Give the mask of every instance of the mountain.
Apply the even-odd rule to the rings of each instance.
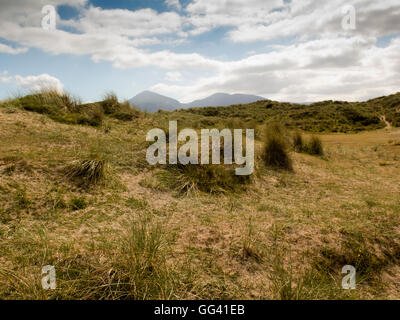
[[[159,110],[173,111],[173,110],[182,108],[201,107],[210,106],[208,107],[226,106],[238,104],[246,104],[266,99],[262,97],[253,95],[237,94],[216,93],[204,99],[198,100],[188,103],[183,104],[176,100],[150,91],[144,91],[133,98],[129,100],[130,103],[148,112],[155,112]]]
[[[238,94],[234,94],[216,93],[204,99],[197,100],[183,105],[188,108],[191,107],[207,107],[224,106],[228,106],[238,104],[246,104],[254,102],[261,100],[266,100],[265,98],[258,96],[252,95]]]
[[[148,91],[144,91],[133,98],[129,100],[130,103],[148,112],[155,112],[161,110],[172,111],[176,109],[182,108],[182,104],[178,101],[174,99],[152,92]]]

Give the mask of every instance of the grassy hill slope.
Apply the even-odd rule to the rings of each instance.
[[[78,125],[64,121],[46,112],[33,112],[13,101],[0,104],[0,299],[7,299],[256,299],[349,299],[400,298],[400,215],[400,132],[394,128],[351,134],[325,134],[320,136],[324,144],[325,157],[317,157],[291,151],[293,172],[266,167],[261,160],[262,141],[256,143],[257,162],[255,174],[244,187],[217,193],[202,191],[181,193],[165,178],[178,177],[169,167],[150,167],[145,160],[147,131],[155,127],[165,127],[168,120],[180,120],[183,126],[233,126],[258,124],[257,131],[262,132],[264,120],[279,119],[291,128],[297,125],[317,131],[341,130],[358,131],[363,120],[367,129],[384,127],[384,123],[375,121],[382,111],[393,122],[399,94],[361,104],[334,103],[315,104],[306,109],[299,106],[265,101],[240,107],[194,109],[169,113],[161,112],[151,115],[136,112],[134,117],[122,120],[103,110],[101,121],[95,125]],[[357,290],[346,291],[341,288],[341,269],[346,263],[357,267]],[[41,286],[41,268],[46,265],[56,266],[57,290],[44,291]],[[93,163],[99,165],[90,169],[99,180],[82,180],[84,165]],[[367,117],[350,122],[346,109],[350,107]],[[340,114],[348,120],[337,123],[334,114]]]
[[[246,105],[237,105],[226,107],[217,107],[195,108],[187,110],[179,110],[178,113],[183,115],[194,114],[200,117],[200,123],[214,125],[222,120],[235,121],[240,125],[241,123],[260,124],[267,120],[273,120],[281,122],[290,128],[298,128],[306,131],[321,132],[356,132],[366,130],[373,130],[385,127],[385,124],[381,120],[381,116],[385,115],[388,121],[392,122],[394,126],[400,126],[400,93],[397,94],[368,101],[352,103],[339,101],[326,101],[305,105],[286,103],[282,103],[271,101],[261,101]]]

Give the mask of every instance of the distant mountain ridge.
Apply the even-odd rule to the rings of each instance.
[[[238,94],[234,94],[216,93],[204,99],[198,100],[185,104],[185,107],[204,107],[211,106],[209,107],[220,106],[227,106],[237,104],[246,104],[262,100],[267,100],[263,97],[252,95]]]
[[[217,93],[205,98],[188,103],[182,103],[177,100],[149,91],[145,91],[128,100],[131,104],[149,112],[155,112],[159,110],[173,111],[174,110],[183,108],[202,107],[208,107],[227,106],[237,104],[246,104],[262,100],[267,100],[263,97],[254,95],[238,94]]]
[[[139,108],[148,112],[155,112],[159,110],[174,111],[172,110],[178,109],[182,107],[182,105],[179,101],[150,91],[145,91],[140,93],[133,98],[128,101],[133,105],[139,107]]]

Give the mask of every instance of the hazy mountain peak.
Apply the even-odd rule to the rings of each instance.
[[[204,99],[196,100],[185,105],[186,107],[190,107],[223,106],[227,106],[237,104],[246,104],[261,100],[267,100],[263,97],[253,95],[240,94],[239,94],[216,93]]]
[[[182,104],[176,100],[148,90],[140,93],[133,98],[129,100],[130,103],[148,112],[155,112],[159,110],[173,111],[174,110],[182,107]]]
[[[172,111],[179,108],[202,107],[211,106],[209,107],[226,106],[237,104],[246,104],[261,100],[267,100],[264,98],[259,96],[243,94],[230,94],[218,92],[206,98],[193,101],[189,103],[183,104],[177,100],[171,98],[151,91],[146,90],[140,93],[128,101],[132,104],[149,112],[155,112],[159,110],[163,110]]]

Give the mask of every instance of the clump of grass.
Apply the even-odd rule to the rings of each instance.
[[[250,176],[239,176],[235,175],[235,170],[222,165],[196,165],[192,164],[184,165],[179,164],[167,166],[168,170],[161,172],[158,176],[163,184],[168,187],[176,190],[181,193],[189,193],[195,191],[200,191],[212,194],[229,192],[242,190],[246,184],[250,182]]]
[[[324,151],[323,144],[320,138],[314,135],[313,135],[305,146],[304,148],[305,152],[311,155],[322,156],[324,155]]]
[[[141,112],[131,106],[129,102],[127,101],[120,103],[116,94],[112,92],[105,94],[103,101],[100,104],[105,114],[122,121],[130,121],[141,116]]]
[[[91,103],[89,104],[85,104],[80,106],[81,110],[81,114],[76,120],[77,124],[80,124],[93,126],[97,127],[101,125],[103,122],[104,118],[104,114],[103,110],[99,104],[95,103]]]
[[[119,111],[120,107],[119,101],[117,96],[115,93],[111,92],[107,93],[106,93],[101,104],[105,114],[112,114],[118,111]]]
[[[83,197],[73,197],[70,201],[70,205],[72,210],[75,211],[81,210],[86,208],[87,206],[86,200],[85,197],[81,196]]]
[[[108,164],[106,160],[102,159],[87,159],[83,160],[76,160],[65,168],[65,174],[67,177],[77,181],[80,186],[91,186],[96,185],[105,180],[107,175]]]
[[[344,292],[344,291],[330,274],[314,267],[308,268],[299,272],[294,271],[294,269],[291,264],[285,263],[284,257],[289,255],[285,248],[279,247],[276,239],[272,248],[271,257],[272,271],[269,276],[272,283],[272,292],[275,299],[284,300],[304,300],[327,299],[336,299],[351,298],[354,293]]]
[[[36,112],[41,114],[45,114],[55,121],[70,124],[80,124],[94,126],[99,126],[103,120],[103,112],[101,107],[97,104],[81,104],[80,100],[65,92],[61,92],[52,88],[48,89],[45,89],[13,100],[13,104],[22,108],[28,111]]]
[[[35,93],[32,98],[38,103],[32,108],[41,106],[50,108],[53,107],[57,107],[63,111],[67,111],[73,113],[79,113],[80,109],[79,107],[81,103],[79,100],[73,97],[69,94],[65,92],[61,92],[55,89],[45,89]]]
[[[47,193],[46,198],[45,196],[46,201],[45,204],[51,206],[49,207],[53,210],[63,209],[67,208],[67,204],[64,198],[63,191],[62,189],[57,186],[53,186]]]
[[[303,137],[301,133],[302,132],[296,131],[293,136],[293,143],[292,141],[293,149],[297,152],[303,152],[304,148],[304,142]]]
[[[26,190],[24,189],[18,189],[15,195],[15,207],[20,210],[27,209],[31,206],[31,200],[27,197]]]
[[[121,240],[121,248],[120,253],[115,259],[113,268],[115,273],[114,280],[115,287],[113,290],[118,291],[121,299],[135,299],[139,300],[150,299],[165,299],[170,297],[174,289],[172,273],[166,263],[166,251],[168,248],[168,240],[165,232],[159,223],[154,223],[146,219],[142,218],[132,223],[130,229]]]
[[[264,147],[263,158],[264,162],[267,166],[292,171],[293,170],[292,161],[289,155],[287,139],[286,139],[283,126],[277,123],[274,123],[268,126],[264,143]]]
[[[133,197],[131,197],[126,200],[126,205],[134,209],[146,209],[148,206],[148,204],[146,200],[142,199],[137,199]]]
[[[20,172],[31,173],[33,170],[31,165],[24,159],[19,158],[15,157],[5,157],[7,158],[0,159],[4,161],[7,166],[4,170],[3,172],[8,175],[10,175],[14,173],[15,172]]]
[[[391,264],[398,264],[400,257],[400,246],[392,240],[383,239],[379,239],[379,247],[382,252],[378,254],[376,248],[376,244],[369,243],[369,241],[362,236],[357,238],[353,235],[347,235],[347,237],[342,243],[340,248],[325,247],[320,249],[320,253],[319,257],[315,259],[314,264],[316,269],[320,270],[327,274],[337,274],[344,265],[351,265],[355,267],[357,271],[357,282],[366,282],[370,281],[379,275],[382,271],[385,268]]]
[[[302,153],[306,153],[311,155],[322,156],[324,155],[324,150],[322,141],[318,136],[314,135],[307,141],[304,141],[302,134],[298,131],[296,131],[293,136],[292,138],[292,142],[293,148],[296,152]]]
[[[86,125],[95,126],[100,126],[104,119],[104,114],[122,121],[129,121],[141,117],[143,113],[137,109],[132,107],[128,101],[121,103],[118,100],[117,96],[113,93],[106,94],[102,102],[82,104],[80,100],[65,92],[61,92],[52,88],[41,90],[28,95],[7,101],[7,106],[12,107],[21,108],[25,110],[47,115],[52,119],[61,123]]]
[[[255,232],[254,227],[251,220],[247,223],[246,228],[246,232],[243,237],[242,255],[244,260],[248,260],[251,259],[259,263],[263,261],[263,253],[258,245],[258,243]]]

